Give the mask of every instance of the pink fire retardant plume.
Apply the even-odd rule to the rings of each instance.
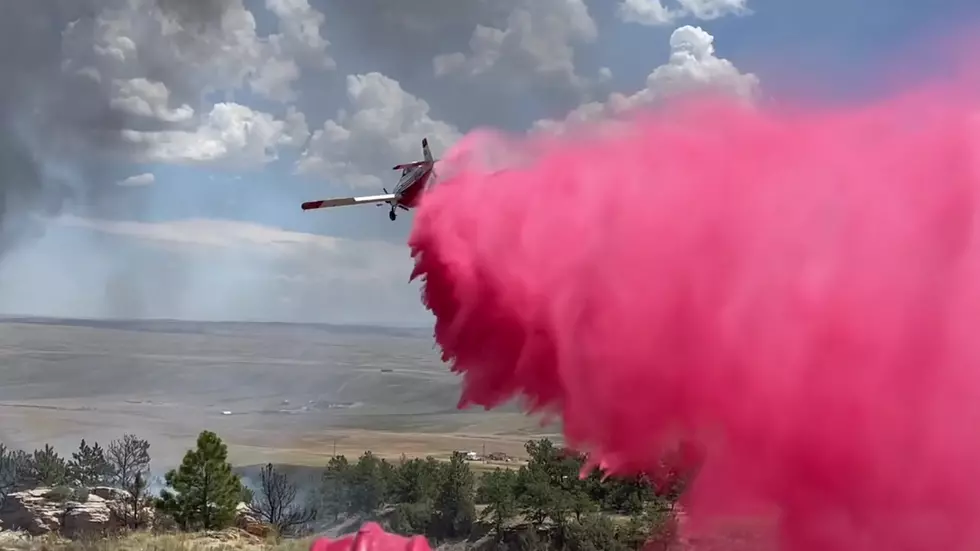
[[[363,525],[357,533],[336,539],[326,538],[318,538],[311,543],[310,551],[427,551],[431,550],[424,537],[416,536],[409,538],[385,532],[377,523],[369,522]]]
[[[417,264],[414,276],[424,278],[423,300],[436,316],[435,337],[451,367],[463,375],[462,405],[495,406],[522,395],[533,409],[560,416],[567,441],[616,473],[649,467],[681,439],[701,444],[708,455],[687,504],[693,518],[761,503],[779,511],[780,546],[789,551],[948,551],[980,548],[980,169],[977,109],[960,94],[932,88],[869,106],[830,110],[749,108],[726,100],[703,98],[560,138],[520,138],[474,132],[447,154],[441,181],[422,200],[410,240]]]

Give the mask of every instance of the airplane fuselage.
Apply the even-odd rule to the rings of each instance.
[[[383,195],[342,197],[322,200],[304,202],[301,206],[303,210],[319,209],[361,204],[390,205],[389,218],[393,221],[397,219],[396,209],[409,210],[417,206],[420,198],[427,188],[432,182],[436,160],[431,153],[427,138],[422,138],[422,154],[423,160],[394,166],[393,170],[401,170],[400,178],[393,191],[389,193],[386,188]]]
[[[395,196],[392,207],[396,206],[405,210],[413,208],[417,205],[419,199],[427,186],[432,174],[432,164],[413,167],[404,172],[393,192]]]

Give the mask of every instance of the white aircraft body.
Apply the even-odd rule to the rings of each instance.
[[[384,195],[348,197],[306,202],[302,204],[302,210],[308,210],[365,204],[390,205],[389,219],[393,221],[397,218],[396,209],[408,210],[416,206],[420,197],[434,178],[434,165],[436,161],[431,154],[426,137],[422,141],[423,160],[405,164],[396,165],[392,170],[401,170],[401,178],[391,194],[383,187]]]

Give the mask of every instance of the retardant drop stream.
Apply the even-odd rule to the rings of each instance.
[[[781,547],[794,551],[918,551],[976,549],[980,539],[980,261],[976,109],[951,90],[930,90],[859,108],[788,113],[707,99],[673,105],[630,121],[562,139],[520,138],[480,132],[469,135],[446,155],[441,182],[422,199],[410,240],[425,301],[436,317],[435,340],[463,378],[463,403],[492,407],[516,395],[563,418],[567,441],[619,472],[648,467],[680,437],[699,442],[708,449],[706,464],[688,500],[694,517],[762,501],[781,510]]]

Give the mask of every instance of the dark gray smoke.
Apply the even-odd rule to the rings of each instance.
[[[127,128],[142,130],[161,129],[162,122],[132,116],[110,106],[109,88],[88,73],[64,70],[67,49],[78,45],[65,43],[64,30],[71,24],[92,27],[100,10],[114,4],[115,0],[39,0],[6,3],[0,21],[0,262],[11,248],[39,234],[42,228],[37,216],[51,216],[70,209],[97,216],[110,215],[121,206],[112,197],[120,191],[114,183],[126,175],[125,163],[137,147],[122,140],[120,131]],[[230,0],[156,0],[160,9],[183,25],[189,36],[205,40],[230,4]],[[198,83],[180,77],[180,67],[153,57],[151,48],[141,59],[143,72],[150,79],[168,83],[175,95],[195,96],[201,93]],[[140,205],[126,204],[129,215]]]
[[[234,0],[156,0],[156,4],[163,13],[173,16],[184,28],[191,28],[199,32],[204,31],[221,20],[222,15],[232,6]]]
[[[40,231],[32,215],[54,213],[79,192],[67,180],[46,173],[37,145],[41,143],[52,145],[51,139],[62,141],[88,129],[106,129],[114,123],[110,112],[97,108],[93,110],[85,95],[73,94],[74,83],[61,74],[61,32],[70,20],[92,15],[92,3],[84,0],[51,0],[35,2],[14,2],[4,6],[4,15],[0,20],[0,256],[21,240]],[[95,131],[94,138],[103,133]]]

